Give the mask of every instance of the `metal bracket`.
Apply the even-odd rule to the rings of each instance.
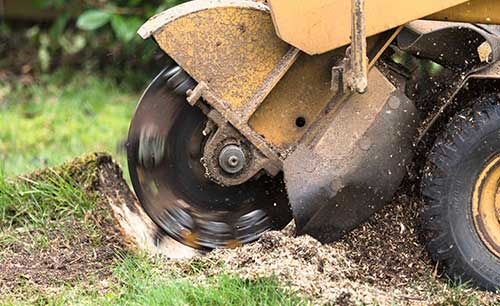
[[[223,186],[234,186],[242,184],[258,174],[259,171],[263,169],[271,176],[276,176],[279,172],[281,168],[275,166],[273,162],[263,155],[257,148],[252,145],[233,127],[228,123],[218,125],[218,128],[213,132],[212,121],[208,121],[207,128],[212,130],[211,135],[204,148],[203,163],[206,170],[206,175],[216,182]],[[228,174],[222,169],[218,161],[218,157],[222,149],[229,145],[235,145],[242,148],[246,158],[246,164],[243,170],[233,174]],[[215,110],[211,110],[209,114],[209,118],[217,117]]]
[[[186,99],[191,106],[195,106],[198,101],[202,98],[204,91],[208,89],[208,87],[205,82],[200,82],[194,89],[190,90],[188,90]]]
[[[348,49],[347,47],[346,56],[343,62],[340,66],[333,67],[332,72],[332,90],[336,91],[340,90],[340,83],[345,91],[347,89],[362,94],[366,92],[368,85],[368,61],[367,52],[366,29],[365,4],[365,0],[352,0],[352,23],[351,44]]]
[[[271,158],[272,152],[265,146],[267,145],[263,140],[256,138],[248,126],[244,125],[240,132],[235,129],[232,122],[222,115],[217,106],[225,101],[218,99],[211,93],[210,89],[206,83],[201,82],[193,89],[188,91],[186,99],[191,106],[200,108],[209,119],[203,133],[206,136],[213,133],[209,140],[205,146],[204,157],[207,175],[224,186],[229,186],[242,184],[255,175],[263,168],[271,176],[276,176],[281,169],[281,161],[277,158]],[[230,177],[223,175],[222,172],[213,170],[219,168],[216,162],[213,162],[213,157],[221,144],[228,139],[238,140],[238,143],[242,143],[243,139],[247,139],[251,144],[248,148],[249,159],[251,163],[242,174]],[[199,103],[202,99],[210,105],[203,103]],[[223,107],[221,110],[228,109]],[[264,152],[269,154],[268,156]]]
[[[207,115],[211,119],[220,127],[230,123],[235,128],[251,143],[266,157],[271,161],[266,164],[266,170],[270,173],[276,173],[275,169],[280,169],[282,164],[280,157],[275,148],[268,143],[250,127],[246,121],[241,119],[237,113],[233,112],[227,102],[214,95],[207,84],[201,81],[193,90],[189,91],[187,99],[188,103],[194,106],[200,107]],[[206,109],[206,105],[202,103],[196,103],[202,99],[214,109]]]

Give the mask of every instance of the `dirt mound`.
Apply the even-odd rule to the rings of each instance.
[[[413,209],[408,205],[394,205],[378,215],[370,222],[359,228],[337,243],[323,245],[309,236],[294,237],[293,225],[281,232],[271,232],[266,234],[256,243],[233,250],[217,250],[207,256],[212,261],[222,261],[226,264],[222,268],[249,278],[274,275],[283,281],[290,283],[294,289],[313,297],[315,302],[320,304],[337,302],[341,304],[378,301],[384,304],[392,301],[428,304],[432,299],[426,296],[426,292],[409,289],[409,284],[416,284],[423,279],[423,285],[429,280],[433,269],[433,265],[429,262],[413,228]]]
[[[292,225],[281,232],[271,232],[264,235],[258,242],[232,250],[217,250],[206,256],[206,261],[212,263],[212,268],[206,271],[212,274],[227,271],[252,279],[265,276],[275,276],[282,281],[290,284],[293,289],[312,298],[315,304],[371,304],[448,305],[454,303],[458,305],[481,304],[492,304],[499,299],[495,294],[467,289],[455,290],[447,286],[447,282],[437,274],[438,269],[430,260],[419,240],[418,225],[419,202],[403,196],[372,218],[372,219],[339,242],[323,245],[309,236],[295,237]]]

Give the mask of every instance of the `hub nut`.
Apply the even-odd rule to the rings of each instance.
[[[222,169],[227,173],[232,174],[236,174],[240,172],[244,168],[246,163],[246,159],[245,155],[243,151],[240,146],[234,145],[228,145],[222,149],[219,156],[219,164]]]

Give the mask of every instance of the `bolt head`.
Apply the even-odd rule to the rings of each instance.
[[[245,168],[246,160],[245,155],[242,148],[236,145],[228,145],[222,149],[219,155],[219,166],[227,173],[232,174],[236,174],[243,170],[244,166]]]

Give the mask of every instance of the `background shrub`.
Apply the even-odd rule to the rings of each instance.
[[[19,20],[11,18],[0,23],[0,70],[20,75],[25,74],[38,75],[61,67],[83,69],[96,72],[104,71],[120,78],[135,79],[142,79],[141,74],[156,70],[158,66],[157,62],[164,56],[155,43],[150,40],[144,41],[135,32],[149,18],[155,14],[181,3],[186,0],[84,0],[80,1],[70,0],[33,0],[22,5],[33,7],[40,12],[56,12],[55,17],[42,20],[35,14],[30,20]],[[4,12],[8,17],[10,12]]]

